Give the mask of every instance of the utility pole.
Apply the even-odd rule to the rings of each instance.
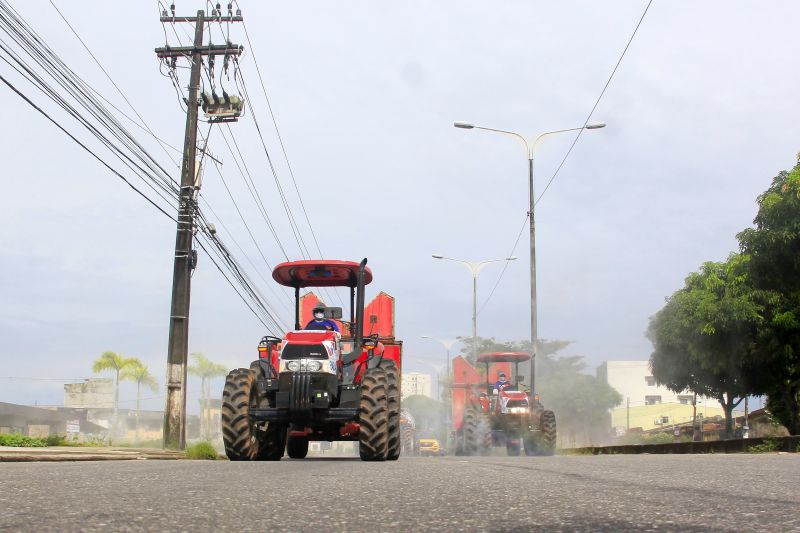
[[[204,56],[227,55],[239,55],[243,48],[231,44],[203,46],[203,30],[206,22],[232,22],[243,21],[239,12],[234,18],[231,12],[224,18],[218,10],[213,10],[211,18],[206,18],[204,11],[198,11],[196,17],[176,17],[174,11],[170,17],[165,10],[160,19],[161,23],[195,22],[194,46],[188,47],[174,47],[166,46],[155,50],[157,57],[164,60],[171,59],[174,65],[178,58],[191,57],[191,70],[187,102],[187,112],[181,174],[170,319],[167,364],[167,388],[164,421],[163,444],[165,448],[184,449],[186,440],[186,395],[189,315],[191,284],[191,272],[196,264],[196,252],[193,248],[194,222],[196,206],[196,192],[199,187],[195,182],[196,170],[197,132],[200,83]]]

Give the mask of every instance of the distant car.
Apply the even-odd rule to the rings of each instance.
[[[419,456],[434,456],[445,455],[446,453],[443,447],[442,447],[437,439],[419,439]]]

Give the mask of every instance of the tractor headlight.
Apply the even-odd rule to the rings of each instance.
[[[508,410],[509,413],[514,414],[524,414],[528,412],[528,408],[526,407],[510,407]]]
[[[320,371],[322,367],[322,363],[319,361],[308,361],[306,364],[305,370],[309,372],[316,372]]]
[[[288,361],[286,365],[287,370],[294,372],[300,371],[301,367],[301,365],[299,361]]]

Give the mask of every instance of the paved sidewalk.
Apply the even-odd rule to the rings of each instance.
[[[169,460],[183,459],[186,455],[182,452],[151,448],[98,447],[0,447],[0,462],[81,461],[130,460],[146,460],[150,459]]]

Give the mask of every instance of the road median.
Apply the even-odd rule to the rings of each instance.
[[[776,452],[800,452],[800,436],[790,436],[788,437],[772,437],[695,442],[688,442],[657,444],[642,444],[598,446],[562,449],[558,451],[562,454],[587,455],[622,454],[691,454],[714,453],[753,453]]]
[[[80,461],[136,460],[175,460],[185,458],[185,452],[150,448],[98,447],[75,447],[58,446],[54,447],[0,447],[0,462],[47,462]]]

